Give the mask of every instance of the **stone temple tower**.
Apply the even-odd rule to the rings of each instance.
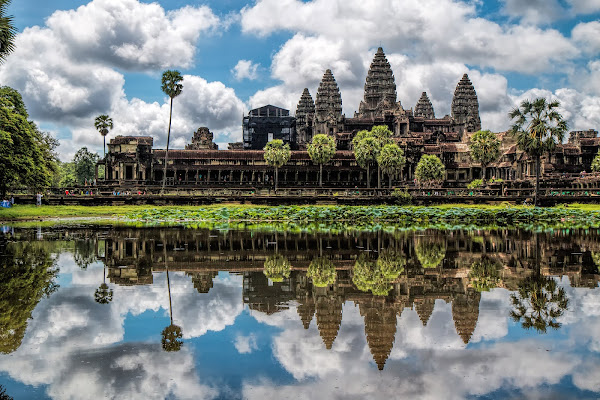
[[[305,148],[308,143],[312,140],[312,127],[315,114],[315,104],[310,94],[309,89],[305,88],[296,109],[296,127],[297,141],[300,148]]]
[[[364,90],[364,98],[359,107],[358,117],[378,117],[383,115],[384,111],[395,108],[397,95],[395,80],[391,67],[381,47],[379,47],[370,66],[366,79]]]
[[[434,109],[430,100],[428,97],[426,92],[422,92],[422,94],[415,107],[414,114],[415,117],[422,117],[426,119],[435,119]]]
[[[481,123],[479,113],[479,106],[476,92],[467,74],[464,74],[462,78],[457,85],[452,102],[451,108],[452,112],[452,117],[456,125],[458,125],[461,132],[469,131],[470,132],[474,132],[481,129]]]
[[[342,101],[340,92],[336,81],[330,69],[327,69],[318,88],[315,105],[315,117],[313,127],[313,134],[324,134],[333,135],[338,132],[339,125],[341,125],[342,117]]]

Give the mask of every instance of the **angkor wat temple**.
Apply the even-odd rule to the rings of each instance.
[[[394,185],[412,182],[416,165],[423,154],[436,154],[446,166],[445,186],[462,186],[481,176],[481,167],[470,158],[469,140],[473,133],[481,129],[478,100],[475,88],[466,73],[458,81],[451,104],[451,114],[436,119],[435,110],[425,91],[413,109],[405,109],[398,100],[394,75],[383,49],[379,47],[368,71],[364,88],[364,97],[353,117],[346,117],[342,112],[342,97],[332,71],[326,71],[313,99],[308,88],[303,91],[294,116],[290,116],[289,110],[269,105],[252,110],[243,119],[243,142],[230,144],[228,150],[217,150],[212,133],[204,126],[193,135],[192,143],[183,150],[169,150],[166,184],[194,186],[232,185],[258,187],[272,184],[274,172],[264,161],[262,149],[268,140],[281,139],[290,144],[293,151],[289,162],[280,169],[279,178],[280,187],[317,186],[319,167],[311,161],[305,148],[315,134],[326,134],[335,138],[337,151],[332,161],[324,167],[323,184],[328,187],[367,187],[366,172],[357,165],[352,150],[351,140],[357,132],[379,125],[386,125],[393,133],[393,138],[404,151],[407,159],[403,174],[395,179]],[[106,164],[106,183],[120,185],[159,185],[163,178],[165,150],[152,148],[153,138],[144,136],[118,136],[110,141],[107,157],[98,164]],[[543,159],[543,173],[546,179],[561,179],[569,175],[591,170],[591,163],[600,146],[598,131],[591,130],[571,132],[567,142],[557,146],[553,153]],[[487,168],[487,178],[495,177],[509,181],[528,181],[534,177],[534,160],[518,149],[514,138],[505,131],[496,134],[502,143],[501,157]],[[371,187],[376,179],[373,173]]]

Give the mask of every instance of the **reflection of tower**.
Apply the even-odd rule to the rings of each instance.
[[[296,278],[296,298],[298,302],[297,311],[305,329],[308,329],[315,313],[315,303],[311,293],[309,281],[305,273],[300,275],[300,272]]]
[[[372,300],[359,303],[360,314],[364,317],[366,339],[371,352],[379,370],[383,370],[387,359],[389,356],[394,344],[396,331],[396,310],[393,306],[380,301],[375,301]]]
[[[316,306],[316,316],[317,324],[320,334],[327,349],[331,349],[340,327],[342,319],[342,307],[343,299],[335,293],[335,285],[333,290],[329,290],[326,288],[315,288]]]
[[[457,294],[452,302],[452,314],[457,332],[465,344],[468,344],[478,322],[480,298],[481,298],[481,294],[473,289],[469,289],[466,294]]]
[[[244,302],[248,304],[250,309],[265,313],[269,315],[289,308],[288,305],[289,301],[293,299],[293,289],[290,283],[291,279],[286,279],[282,282],[273,282],[270,286],[269,279],[261,272],[244,272],[243,294]]]
[[[426,326],[434,310],[435,304],[435,299],[429,298],[425,298],[421,299],[415,299],[415,308],[418,315],[424,326]]]
[[[213,280],[217,275],[219,271],[203,271],[201,272],[186,273],[186,275],[191,276],[194,287],[199,293],[208,293],[213,286]]]

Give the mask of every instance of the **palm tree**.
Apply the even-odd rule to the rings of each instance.
[[[166,256],[165,257],[165,262],[169,299],[170,325],[164,328],[161,334],[161,342],[163,350],[170,352],[173,351],[179,351],[183,345],[182,336],[183,336],[181,327],[173,323],[172,302],[171,298],[170,283],[168,266],[166,263]],[[165,256],[166,254],[166,249],[165,251]],[[166,248],[166,244],[164,247]]]
[[[386,144],[379,153],[376,158],[378,165],[383,172],[388,175],[389,181],[389,188],[391,189],[392,185],[392,181],[402,170],[406,162],[406,158],[402,149],[396,144]]]
[[[307,151],[313,163],[318,163],[320,168],[319,177],[319,186],[322,187],[323,164],[327,163],[334,157],[336,150],[335,140],[330,136],[322,134],[318,134],[313,137],[312,142],[308,144]]]
[[[111,302],[113,298],[113,290],[109,288],[106,282],[106,265],[104,265],[103,282],[100,286],[95,292],[95,301],[100,304],[107,304]]]
[[[167,165],[170,136],[172,117],[173,99],[182,93],[183,86],[180,82],[184,80],[179,71],[173,70],[166,70],[162,76],[162,91],[170,97],[170,110],[168,130],[167,145],[165,154],[163,179],[161,191],[163,195],[166,182]]]
[[[543,154],[551,151],[555,148],[556,144],[561,142],[568,129],[567,123],[556,109],[561,106],[558,100],[549,102],[544,98],[538,98],[531,102],[528,100],[524,100],[519,107],[512,110],[508,115],[514,122],[510,130],[511,134],[516,137],[518,146],[522,150],[535,159],[535,169],[536,176],[534,205],[537,206],[538,200],[540,169],[541,158]]]
[[[15,48],[14,41],[17,31],[13,24],[13,16],[6,16],[6,12],[11,0],[0,0],[0,63],[2,63],[5,59]]]
[[[103,137],[104,141],[103,150],[104,148],[104,159],[106,156],[106,137],[109,131],[113,129],[113,120],[107,115],[102,115],[96,117],[94,125],[95,127]]]

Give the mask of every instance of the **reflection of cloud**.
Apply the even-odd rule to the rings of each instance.
[[[237,336],[234,342],[234,345],[239,354],[248,354],[253,351],[258,349],[258,347],[255,335],[251,334],[247,336],[241,335]]]

